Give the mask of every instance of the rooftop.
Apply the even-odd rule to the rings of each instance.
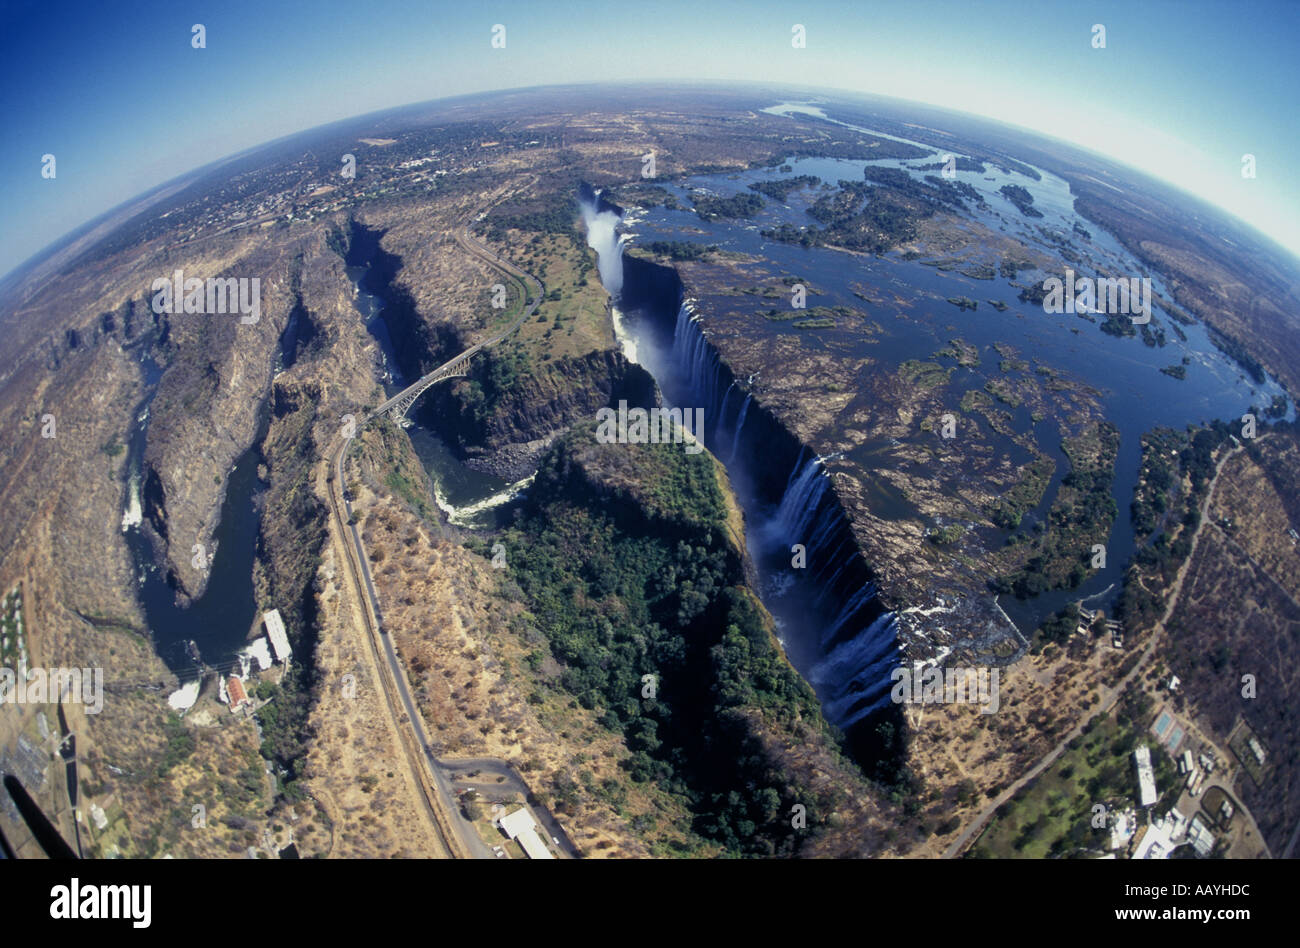
[[[1139,745],[1134,752],[1134,758],[1136,763],[1139,782],[1140,796],[1140,804],[1145,807],[1155,804],[1158,798],[1150,756],[1150,748],[1145,745]]]
[[[232,676],[227,683],[227,688],[230,699],[230,705],[232,712],[236,710],[243,704],[248,701],[248,697],[244,689],[243,684],[239,679]]]
[[[531,859],[550,859],[554,858],[537,833],[537,825],[531,813],[525,808],[521,808],[501,818],[500,823],[502,829],[508,837],[517,841]]]
[[[286,663],[291,655],[291,651],[283,622],[278,610],[273,609],[265,613],[263,617],[268,636],[277,661]]]

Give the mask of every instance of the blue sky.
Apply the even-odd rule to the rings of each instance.
[[[989,0],[881,2],[584,2],[363,2],[359,0],[75,3],[4,0],[0,13],[0,235],[0,275],[79,224],[161,182],[207,162],[282,135],[381,108],[471,92],[554,83],[642,79],[748,79],[824,86],[917,100],[1006,121],[1081,144],[1155,175],[1221,206],[1300,255],[1300,179],[1288,164],[1299,155],[1300,2],[1129,0],[1120,3]],[[1240,177],[1244,153],[1256,155],[1258,178]],[[207,49],[191,48],[191,25],[207,28]],[[41,156],[56,155],[57,178],[41,178]],[[506,25],[506,49],[490,49],[491,28]],[[791,48],[791,26],[806,26],[807,48]],[[1095,22],[1106,25],[1106,49],[1090,45]]]

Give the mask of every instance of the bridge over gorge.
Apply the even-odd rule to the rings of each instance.
[[[377,408],[373,415],[388,415],[394,418],[405,416],[420,395],[435,383],[451,378],[467,376],[472,355],[481,349],[481,345],[476,345],[428,373]]]
[[[363,542],[351,504],[344,491],[344,459],[353,438],[340,433],[330,451],[327,464],[320,474],[332,508],[332,532],[343,554],[339,559],[346,586],[355,594],[365,634],[368,657],[373,664],[391,731],[410,771],[420,808],[428,820],[433,846],[431,855],[492,858],[491,852],[474,829],[458,813],[448,765],[443,764],[432,753],[424,723],[415,704],[401,663],[383,628],[379,604]],[[520,302],[520,314],[509,325],[430,371],[367,415],[361,424],[383,414],[397,419],[406,414],[424,391],[440,381],[466,375],[473,355],[509,336],[537,311],[546,289],[537,278],[515,266],[469,236],[467,221],[452,236],[465,251],[518,280],[525,297]]]
[[[534,314],[545,294],[545,287],[536,277],[496,254],[486,246],[469,235],[469,222],[465,222],[453,235],[458,244],[468,252],[512,276],[532,290],[531,296],[521,308],[521,313],[512,323],[491,337],[465,350],[454,358],[432,370],[378,407],[366,420],[382,414],[397,418],[404,416],[423,392],[439,381],[467,375],[471,357],[478,352],[505,339]]]

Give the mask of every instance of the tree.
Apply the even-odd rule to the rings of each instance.
[[[466,793],[462,798],[462,809],[467,819],[471,821],[476,821],[483,818],[483,808],[481,800],[477,792],[472,790]]]

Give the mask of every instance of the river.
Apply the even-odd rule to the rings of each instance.
[[[676,199],[677,206],[638,209],[629,228],[637,241],[686,241],[764,260],[767,271],[816,287],[816,305],[867,309],[880,330],[866,338],[856,327],[803,331],[788,321],[751,320],[753,331],[777,337],[795,333],[802,347],[892,365],[929,360],[955,336],[974,344],[985,364],[955,369],[948,394],[954,405],[1001,374],[992,345],[1008,341],[1026,358],[1054,367],[1095,391],[1102,414],[1120,429],[1120,448],[1111,492],[1119,512],[1106,545],[1108,568],[1094,572],[1076,589],[1056,590],[1023,602],[1003,596],[1000,603],[1024,636],[1068,602],[1088,597],[1092,606],[1108,606],[1118,593],[1124,565],[1137,547],[1128,508],[1139,476],[1141,434],[1159,425],[1178,429],[1216,419],[1233,420],[1282,392],[1273,378],[1257,384],[1212,343],[1203,324],[1180,325],[1157,305],[1155,313],[1166,333],[1160,345],[1111,336],[1075,316],[1050,316],[1020,298],[1008,278],[979,279],[892,253],[879,258],[772,241],[759,232],[782,225],[816,225],[807,212],[824,188],[794,190],[784,202],[767,200],[754,218],[702,220],[692,210],[691,194],[749,195],[752,182],[813,174],[825,182],[862,181],[864,167],[899,168],[913,174],[935,158],[866,160],[791,157],[781,166],[655,182]],[[752,445],[751,379],[734,379],[707,342],[711,314],[772,304],[758,296],[749,304],[732,291],[695,287],[699,300],[681,300],[675,316],[656,312],[660,332],[635,332],[616,322],[620,340],[656,378],[669,404],[703,406],[707,414],[706,443],[727,469],[746,515],[751,553],[760,573],[760,595],[776,619],[790,661],[816,689],[828,719],[847,729],[870,720],[887,702],[887,671],[897,660],[897,617],[878,606],[870,578],[845,588],[847,545],[835,521],[843,516],[828,489],[827,465],[852,461],[875,486],[871,511],[884,519],[915,520],[918,514],[886,477],[872,477],[874,466],[889,467],[890,446],[867,441],[840,458],[815,458],[810,451],[780,462],[766,449]],[[1086,238],[1091,261],[1103,272],[1149,276],[1156,294],[1166,293],[1158,277],[1147,272],[1111,235],[1076,215],[1067,182],[1040,168],[1038,181],[1015,170],[958,171],[957,180],[976,189],[986,204],[972,213],[983,226],[1049,252],[1067,235]],[[1034,418],[1023,404],[1010,410],[1014,430],[1032,433],[1057,466],[1042,501],[1022,519],[1021,532],[1043,521],[1069,468],[1053,420]],[[585,207],[589,243],[601,256],[601,278],[623,288],[627,277],[615,268],[627,236],[618,236],[618,215]],[[791,569],[791,542],[834,547],[836,552],[813,569]],[[1029,220],[1000,191],[1012,182],[1030,192],[1043,217]],[[1029,454],[1008,437],[993,435],[994,449],[1019,465]],[[977,312],[962,311],[947,301],[963,295],[980,301]],[[947,604],[926,613],[925,624],[942,623]],[[1159,370],[1185,363],[1186,379],[1178,380]],[[982,527],[995,547],[1011,533]],[[615,309],[631,309],[637,301],[615,298]],[[863,126],[840,121],[844,127],[876,134]],[[863,304],[863,294],[889,305]]]
[[[147,354],[142,361],[146,393],[138,409],[128,445],[128,479],[123,528],[136,571],[139,598],[157,653],[182,682],[197,678],[202,664],[227,672],[239,664],[235,653],[242,649],[258,617],[252,578],[260,524],[261,502],[265,485],[258,479],[259,446],[266,429],[265,409],[259,417],[258,432],[251,447],[238,458],[229,476],[212,548],[204,551],[210,555],[208,582],[202,594],[188,605],[181,605],[155,557],[153,545],[142,523],[140,494],[150,409],[162,371]]]
[[[502,506],[525,488],[529,479],[513,484],[502,478],[468,468],[445,440],[413,417],[406,417],[402,423],[417,455],[433,484],[433,500],[454,525],[464,527],[488,527],[497,525]],[[392,397],[412,382],[403,376],[397,351],[384,312],[388,287],[400,266],[396,259],[383,253],[376,234],[366,233],[363,239],[353,241],[359,252],[350,255],[346,272],[354,287],[354,305],[365,327],[377,344],[380,355],[380,370],[386,395]],[[418,412],[413,409],[410,414],[418,417]]]

